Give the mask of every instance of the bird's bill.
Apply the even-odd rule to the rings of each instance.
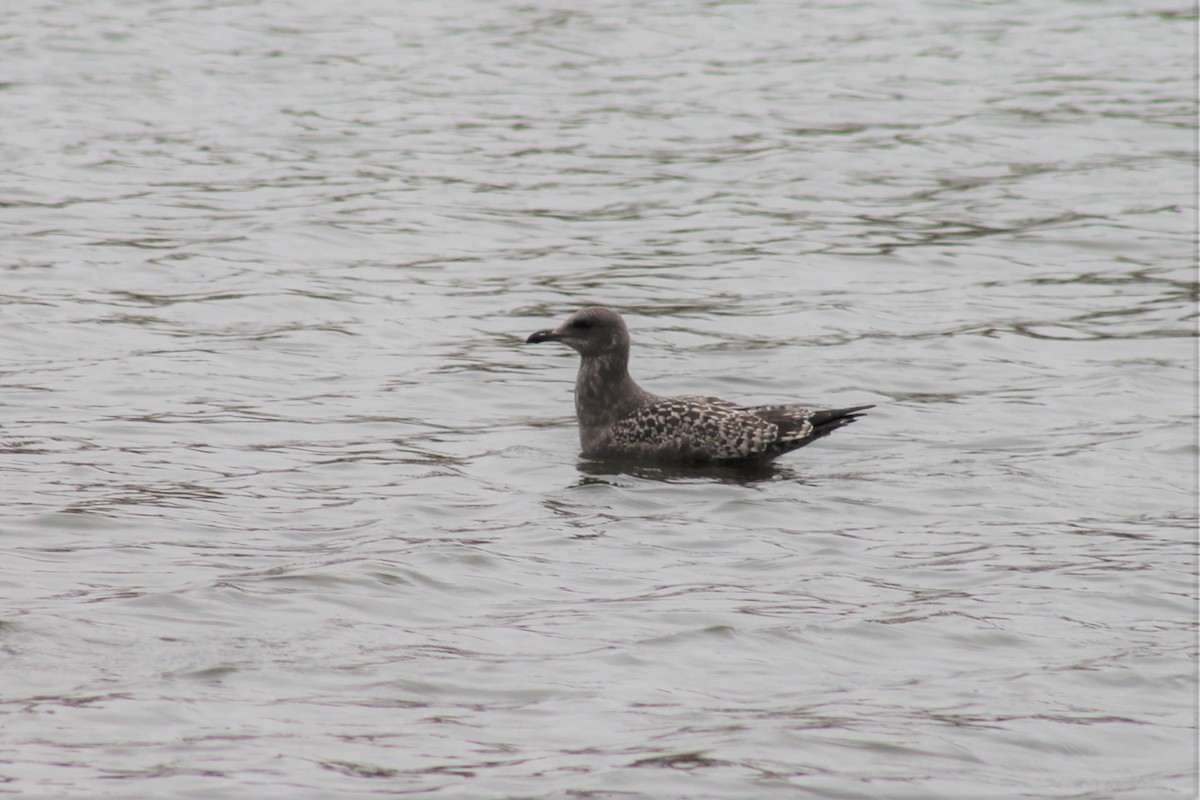
[[[562,335],[551,329],[545,329],[532,333],[526,340],[526,344],[535,344],[550,341],[561,341]]]

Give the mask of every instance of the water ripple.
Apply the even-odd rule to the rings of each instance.
[[[352,796],[368,792],[456,797],[1154,797],[1195,794],[1196,364],[1194,8],[1137,4],[759,4],[603,3],[575,9],[465,2],[329,9],[268,1],[253,6],[179,1],[157,7],[33,5],[8,14],[3,107],[0,405],[3,690],[0,783],[22,795]],[[688,470],[581,462],[571,405],[574,353],[523,347],[528,333],[594,302],[619,306],[634,331],[633,373],[650,389],[762,402],[878,403],[855,427],[763,469]]]

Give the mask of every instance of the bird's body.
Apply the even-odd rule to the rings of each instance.
[[[662,397],[643,390],[628,373],[629,335],[620,315],[609,309],[594,307],[580,310],[556,329],[539,331],[529,336],[526,343],[561,341],[580,353],[582,360],[575,387],[575,402],[583,454],[586,458],[613,458],[656,461],[727,463],[767,461],[809,443],[858,418],[868,406],[819,411],[791,405],[744,406],[717,398],[693,396]]]

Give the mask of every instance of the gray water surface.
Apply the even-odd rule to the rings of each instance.
[[[443,798],[1167,798],[1196,796],[1197,459],[1195,10],[1184,2],[915,2],[250,2],[11,3],[0,39],[0,794],[30,797],[313,798],[414,795]],[[830,406],[877,403],[869,417],[760,471],[686,471],[581,461],[570,394],[577,358],[564,347],[522,345],[525,336],[590,303],[620,308],[634,332],[633,374],[651,391]]]

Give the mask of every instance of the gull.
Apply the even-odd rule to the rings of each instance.
[[[710,396],[660,396],[642,389],[629,374],[630,337],[623,319],[617,312],[600,306],[580,309],[556,328],[540,330],[530,335],[525,343],[561,342],[578,352],[582,358],[575,386],[575,404],[583,457],[591,459],[625,459],[651,462],[737,463],[765,462],[810,443],[861,417],[873,404],[820,411],[789,404],[746,406]]]

